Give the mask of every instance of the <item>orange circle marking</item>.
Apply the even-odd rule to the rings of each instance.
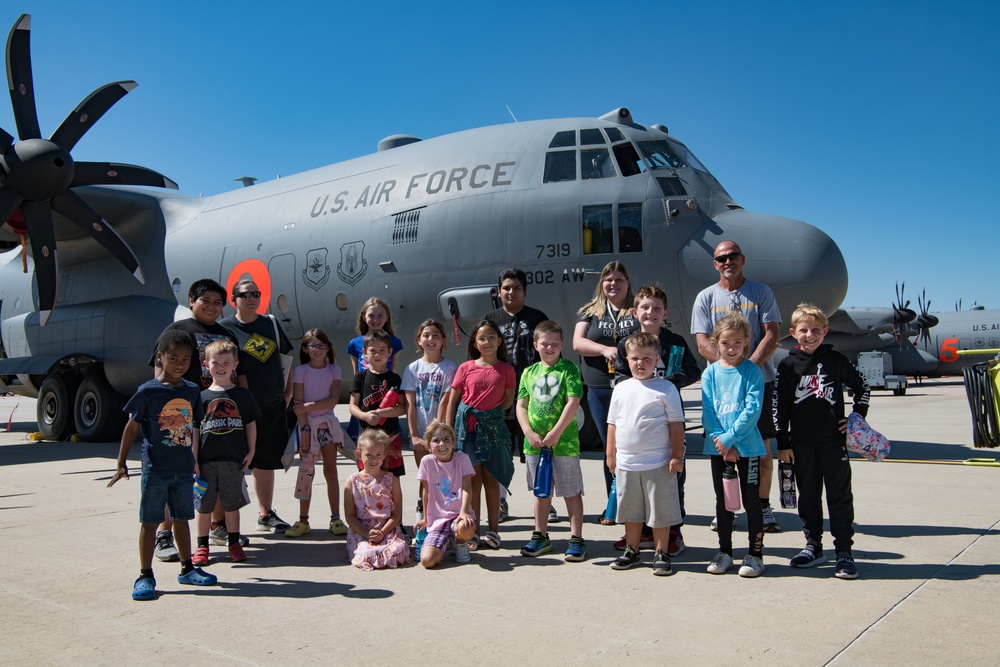
[[[232,295],[233,287],[246,275],[256,283],[261,293],[260,303],[258,307],[258,314],[266,314],[269,306],[272,290],[270,273],[267,267],[260,259],[247,259],[236,264],[230,272],[227,278],[226,285],[227,294]]]

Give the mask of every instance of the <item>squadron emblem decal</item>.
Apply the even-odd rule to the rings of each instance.
[[[367,271],[367,261],[364,256],[365,245],[363,241],[356,241],[342,245],[341,250],[341,261],[338,265],[337,270],[337,274],[341,280],[351,286],[353,286],[364,276]]]
[[[324,248],[309,250],[306,255],[306,268],[302,270],[302,278],[305,285],[317,291],[328,281],[331,273],[331,268],[327,262],[328,249]]]

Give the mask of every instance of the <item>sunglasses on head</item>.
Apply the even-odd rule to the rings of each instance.
[[[731,253],[714,257],[714,261],[718,263],[723,264],[731,260],[735,260],[739,258],[742,254],[741,252],[733,252]]]
[[[261,291],[243,291],[245,292],[240,292],[235,295],[238,298],[245,298],[243,299],[252,298],[260,298],[261,294]]]

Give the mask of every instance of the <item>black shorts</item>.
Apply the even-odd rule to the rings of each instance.
[[[256,421],[257,429],[255,452],[250,468],[270,470],[284,469],[281,458],[285,450],[289,437],[289,433],[286,423],[284,405],[278,404],[262,412],[261,417]]]
[[[775,382],[765,382],[762,398],[762,407],[757,426],[762,439],[767,440],[772,439],[776,437],[776,419]]]

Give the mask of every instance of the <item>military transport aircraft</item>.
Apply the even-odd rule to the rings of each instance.
[[[35,111],[29,47],[30,18],[23,15],[12,29],[6,52],[8,78],[20,142],[3,131],[0,183],[0,238],[27,243],[0,255],[0,386],[38,399],[38,422],[44,437],[58,439],[75,430],[86,440],[117,439],[122,398],[150,376],[147,361],[156,337],[167,323],[188,316],[186,290],[194,280],[210,276],[230,288],[241,276],[252,276],[262,290],[262,309],[274,313],[293,342],[309,327],[322,326],[340,348],[353,336],[359,306],[373,294],[388,300],[398,335],[406,341],[421,319],[432,317],[466,328],[492,308],[491,292],[500,269],[517,265],[529,274],[529,301],[571,330],[576,310],[592,295],[600,269],[613,258],[626,263],[635,285],[659,281],[668,294],[673,329],[688,332],[691,305],[698,291],[719,279],[712,262],[713,247],[722,239],[735,239],[750,259],[747,275],[773,287],[786,320],[795,304],[808,299],[831,313],[847,293],[847,271],[843,256],[829,235],[803,222],[745,211],[682,142],[660,125],[639,125],[624,107],[597,118],[540,120],[473,129],[426,140],[397,134],[383,140],[374,154],[210,197],[189,197],[141,186],[177,187],[168,179],[146,168],[110,163],[74,163],[69,152],[90,126],[136,84],[127,81],[102,87],[73,111],[48,141],[41,138]],[[464,344],[451,343],[453,359],[464,357]]]

